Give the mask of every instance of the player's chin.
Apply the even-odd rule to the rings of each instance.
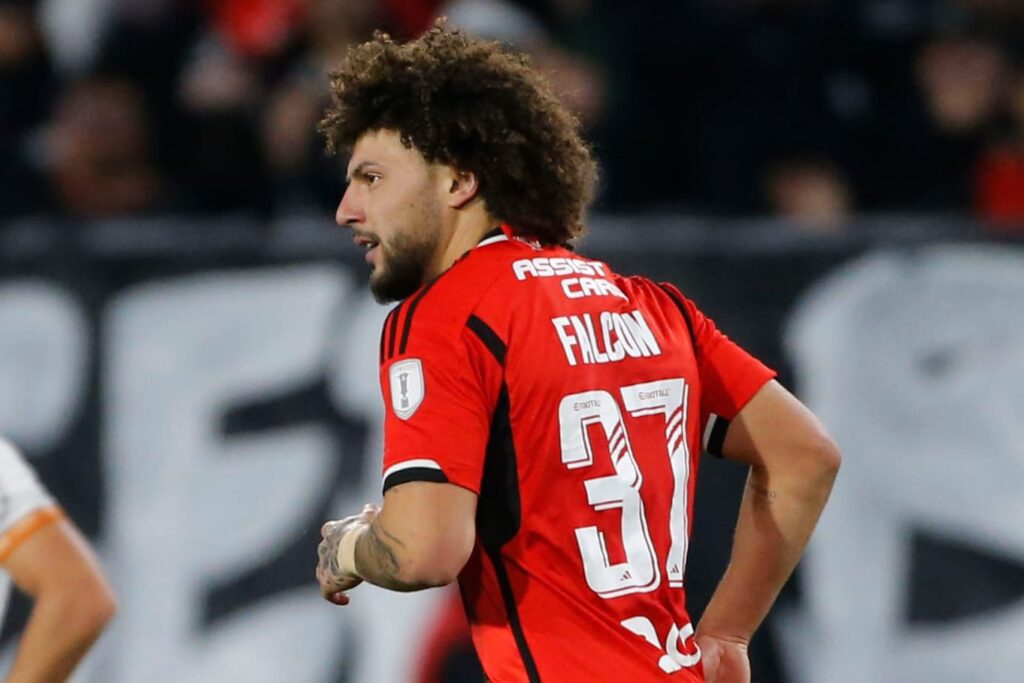
[[[378,303],[385,304],[393,300],[388,297],[388,290],[386,274],[381,266],[373,265],[369,280],[369,288],[375,299]]]
[[[371,275],[369,282],[371,292],[378,303],[385,304],[401,300],[405,298],[410,294],[415,291],[416,287],[409,288],[382,265],[377,267]]]

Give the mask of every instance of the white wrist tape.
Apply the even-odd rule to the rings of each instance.
[[[355,560],[355,554],[356,544],[360,536],[365,533],[368,527],[364,526],[359,526],[346,533],[342,538],[338,547],[337,556],[339,567],[342,572],[358,577],[359,575],[356,569]]]

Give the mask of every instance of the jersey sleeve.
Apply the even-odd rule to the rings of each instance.
[[[465,325],[458,329],[437,321],[417,319],[406,352],[382,361],[380,378],[385,407],[383,481],[384,492],[396,485],[411,481],[449,482],[479,493],[491,422],[500,391],[500,370],[493,358],[489,358],[480,340]]]
[[[662,287],[670,296],[685,318],[692,335],[695,356],[701,381],[701,423],[704,447],[711,453],[719,455],[730,422],[765,384],[776,376],[776,372],[748,353],[719,330],[713,321],[705,315],[672,284],[662,283]]]
[[[0,564],[4,561],[21,543],[42,527],[62,517],[62,513],[51,496],[39,481],[34,472],[14,447],[6,441],[0,439]]]

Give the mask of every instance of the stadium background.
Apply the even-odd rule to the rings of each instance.
[[[122,599],[122,612],[75,680],[89,683],[246,681],[320,683],[422,680],[429,661],[438,680],[477,681],[456,632],[442,628],[450,597],[439,590],[408,597],[364,587],[344,611],[321,602],[311,576],[319,523],[379,495],[380,410],[373,354],[384,313],[366,294],[364,265],[330,219],[341,189],[341,164],[323,157],[313,127],[323,103],[326,68],[378,25],[412,36],[436,14],[529,51],[582,119],[603,165],[602,188],[582,251],[618,268],[675,281],[743,345],[770,363],[824,419],[844,450],[844,472],[809,554],[754,644],[755,682],[1020,681],[1024,631],[1024,295],[1024,12],[1015,0],[733,0],[729,2],[572,0],[426,2],[410,0],[14,0],[0,7],[0,432],[12,436],[100,550]],[[743,471],[706,457],[701,474],[688,592],[698,614],[724,564]],[[6,657],[26,611],[21,601],[3,624]]]

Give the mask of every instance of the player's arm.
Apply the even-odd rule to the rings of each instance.
[[[446,585],[454,581],[472,552],[475,540],[475,520],[477,497],[472,491],[453,484],[426,482],[409,482],[387,489],[380,511],[365,528],[357,531],[353,544],[352,568],[359,577],[378,586],[399,591],[412,591]]]
[[[764,385],[742,409],[728,427],[722,449],[725,457],[749,464],[751,468],[741,504],[730,563],[699,624],[698,635],[744,647],[765,617],[802,554],[829,495],[840,465],[840,454],[820,423],[808,409],[774,380]]]
[[[391,590],[407,592],[446,585],[454,580],[470,556],[475,542],[475,518],[477,495],[470,490],[453,484],[421,481],[410,481],[390,487],[385,494],[382,507],[367,505],[360,514],[325,524],[321,531],[323,538],[318,549],[319,558],[317,576],[324,598],[343,606],[349,602],[346,592],[364,580]]]
[[[42,515],[56,516],[54,508],[34,512],[24,521],[28,524],[42,524],[16,546],[1,564],[14,583],[33,600],[32,611],[18,648],[13,667],[4,683],[45,683],[65,681],[116,611],[115,597],[88,543],[71,523],[62,517],[48,523]]]
[[[474,549],[477,498],[493,414],[502,386],[502,369],[496,355],[471,326],[453,328],[452,316],[421,307],[405,355],[385,360],[380,374],[386,409],[383,468],[384,499],[381,507],[366,506],[360,514],[323,525],[318,555],[317,577],[323,597],[337,604],[348,604],[346,592],[363,580],[394,591],[414,591],[447,584],[454,581]]]

